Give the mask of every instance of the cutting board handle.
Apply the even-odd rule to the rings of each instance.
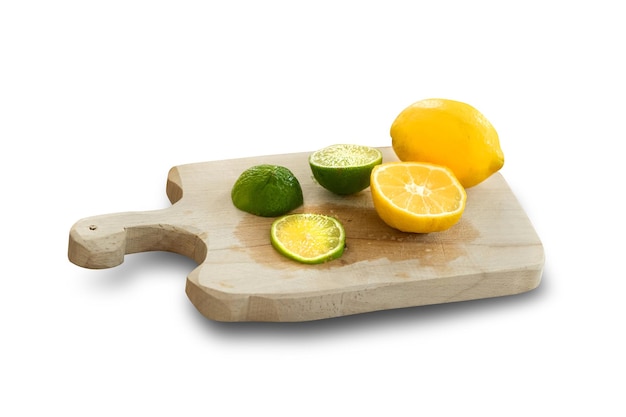
[[[207,241],[201,237],[207,235],[191,225],[172,225],[172,218],[176,218],[177,205],[160,210],[117,213],[90,217],[79,220],[72,226],[69,236],[68,256],[70,261],[79,266],[92,269],[101,269],[114,267],[123,263],[125,254],[152,251],[167,251],[177,253],[188,257],[194,260],[199,264],[205,259],[207,251]]]

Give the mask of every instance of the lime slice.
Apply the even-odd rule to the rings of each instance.
[[[318,214],[304,213],[306,214],[290,214],[276,219],[271,226],[271,243],[278,252],[289,258],[302,263],[317,264],[336,259],[342,255],[345,245],[345,231],[341,223],[334,217]]]
[[[236,181],[231,191],[231,198],[234,205],[239,209],[249,213],[265,217],[276,217],[287,213],[303,204],[303,195],[300,183],[292,172],[286,167],[275,165],[264,164],[251,167],[243,172]]]
[[[370,185],[370,175],[373,167],[382,163],[382,154],[378,149],[362,145],[348,144],[336,144],[319,150],[310,155],[309,164],[315,180],[323,187],[336,194],[343,195],[353,194],[363,190]]]

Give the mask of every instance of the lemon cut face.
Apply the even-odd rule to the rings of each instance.
[[[467,196],[464,188],[448,168],[427,163],[405,162],[392,162],[375,167],[372,173],[371,188],[374,207],[380,218],[388,225],[403,232],[420,233],[440,232],[448,229],[459,221],[465,209]]]
[[[486,117],[471,105],[459,101],[433,98],[416,102],[404,109],[393,122],[390,131],[393,149],[400,160],[410,162],[426,162],[444,166],[450,169],[465,188],[475,186],[502,168],[505,160],[497,131]]]
[[[374,166],[382,163],[382,154],[378,149],[362,145],[350,144],[335,144],[319,150],[311,154],[309,158],[309,164],[315,180],[324,188],[338,195],[348,195],[357,193],[370,186],[370,175]]]
[[[307,264],[318,264],[339,258],[343,253],[345,246],[345,231],[340,221],[333,217],[320,214],[304,213],[285,215],[275,220],[272,224],[270,233],[272,246],[280,253],[290,259]]]
[[[263,164],[251,167],[243,172],[236,181],[231,191],[231,198],[234,205],[239,209],[255,215],[266,217],[276,217],[287,213],[303,204],[303,194],[301,186],[297,178],[288,168],[276,165]]]

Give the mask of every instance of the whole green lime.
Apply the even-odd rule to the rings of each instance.
[[[343,195],[354,194],[370,186],[370,175],[373,167],[382,163],[382,153],[378,149],[367,146],[354,144],[336,144],[316,151],[309,156],[309,164],[315,180],[323,187],[336,194]]]
[[[276,217],[287,213],[303,204],[303,195],[300,183],[293,173],[287,168],[279,165],[263,164],[246,169],[235,182],[231,191],[231,198],[234,205],[239,209],[255,215],[266,217]]]

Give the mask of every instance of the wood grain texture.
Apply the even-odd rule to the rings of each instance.
[[[372,206],[369,188],[353,196],[336,196],[314,183],[307,160],[309,152],[189,164],[172,168],[168,175],[166,191],[173,206],[160,210],[102,215],[79,220],[70,230],[68,255],[71,262],[86,268],[108,268],[121,264],[126,254],[149,251],[171,251],[194,259],[199,265],[186,279],[186,293],[197,309],[208,318],[219,321],[308,321],[381,310],[511,295],[533,290],[540,284],[544,262],[544,251],[540,240],[525,213],[501,174],[497,173],[481,184],[469,189],[466,210],[460,222],[445,232],[426,234],[403,233],[386,226],[378,217]],[[346,250],[341,258],[321,265],[303,265],[281,256],[270,244],[269,231],[273,218],[262,218],[237,210],[229,199],[232,186],[242,170],[261,163],[282,165],[292,170],[301,182],[304,195],[304,206],[294,211],[323,213],[337,217],[346,229]],[[381,148],[385,162],[397,160],[391,148]]]

